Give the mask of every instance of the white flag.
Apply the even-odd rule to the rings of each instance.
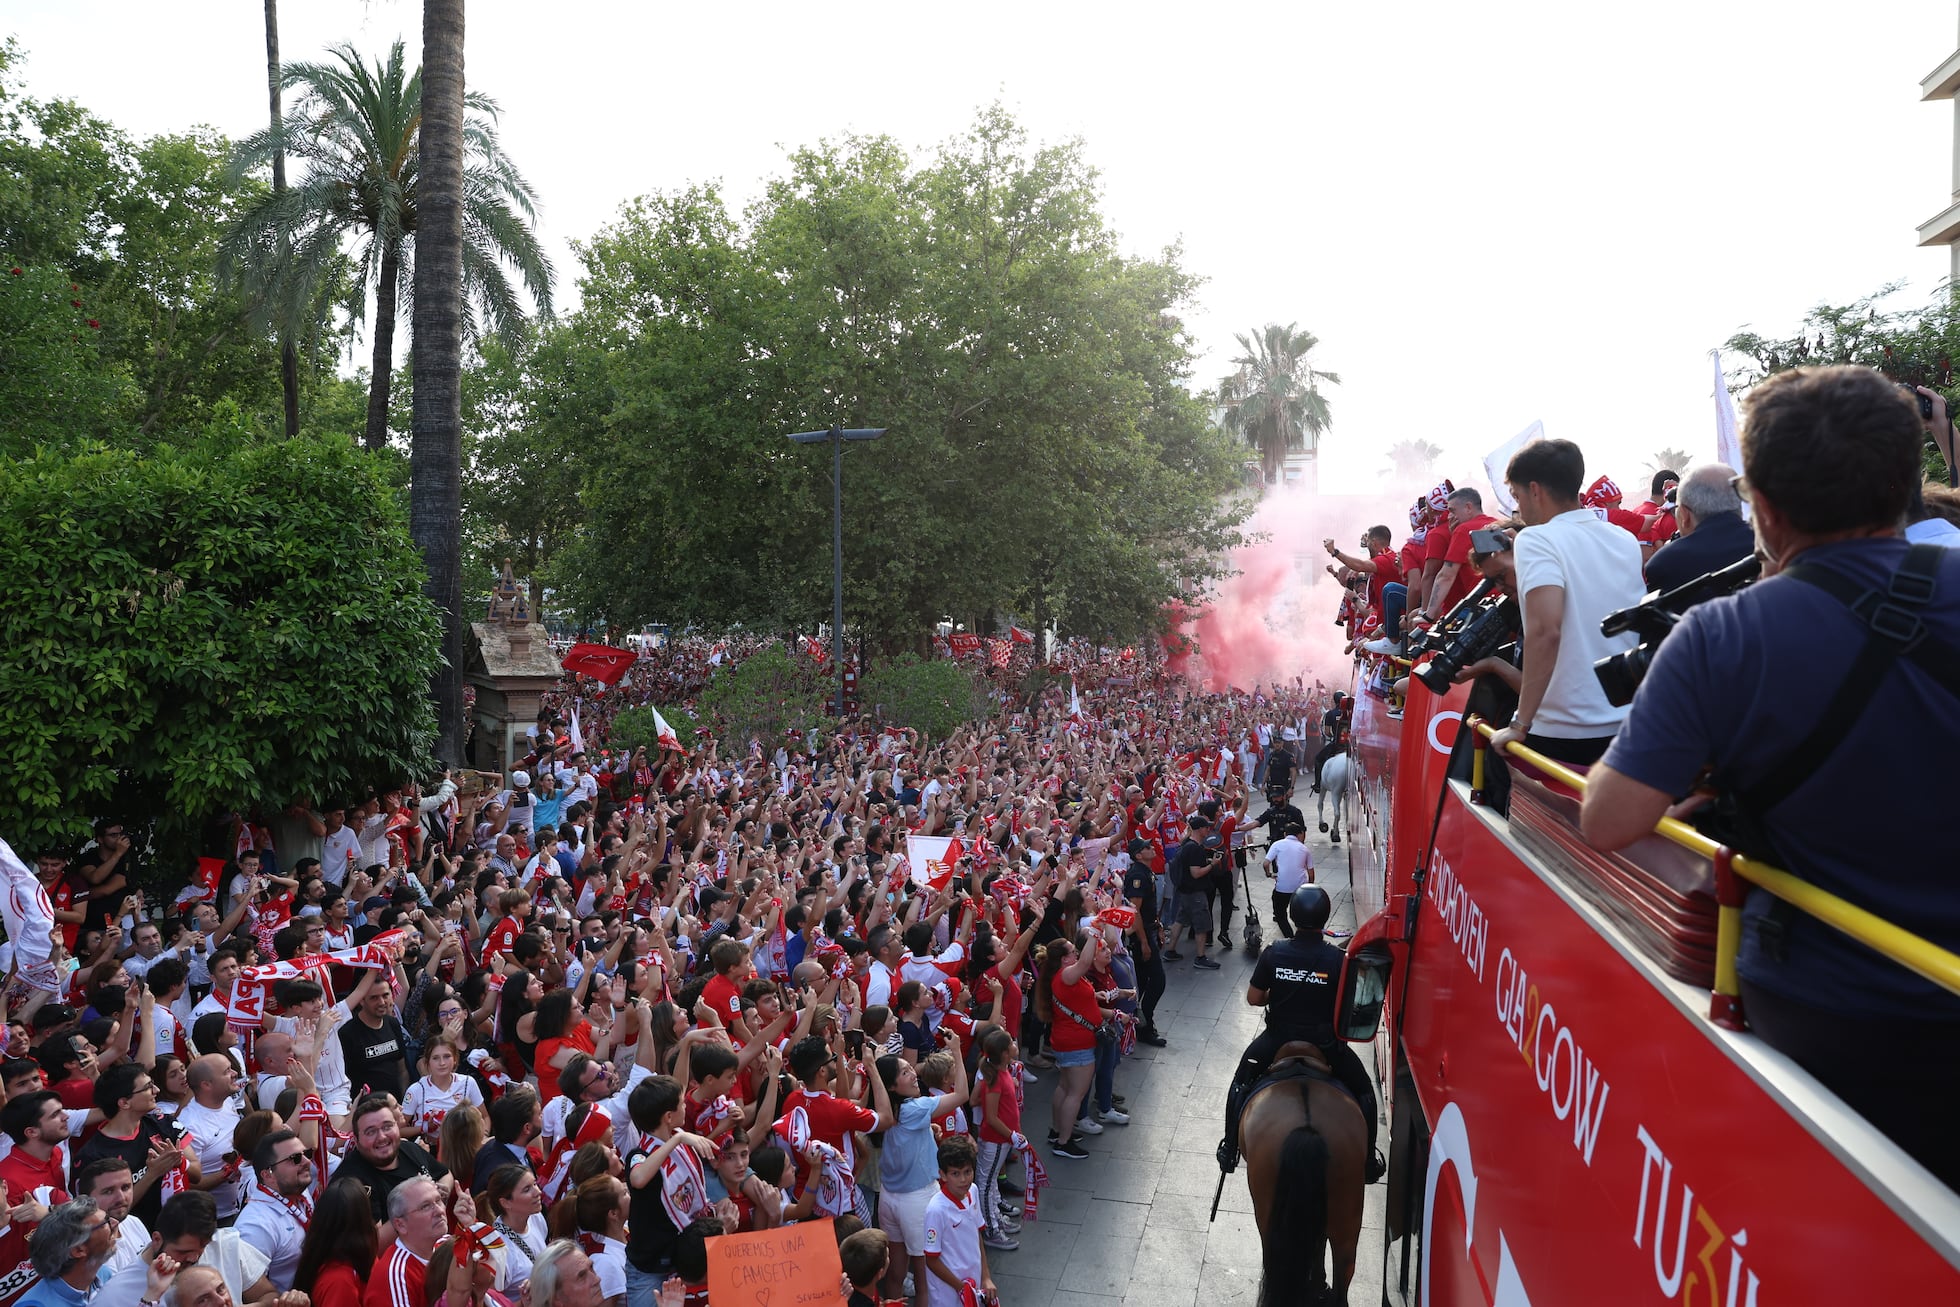
[[[657,745],[659,749],[681,753],[682,748],[675,731],[659,712],[658,708],[649,705],[654,717]]]
[[[943,885],[947,864],[948,851],[957,837],[908,835],[906,843],[906,857],[911,865],[911,877],[914,882],[921,885],[929,885],[937,878]]]
[[[1507,516],[1516,512],[1517,504],[1509,492],[1506,480],[1506,471],[1512,457],[1526,445],[1544,436],[1542,421],[1537,419],[1524,430],[1486,456],[1484,464],[1494,500]]]
[[[4,919],[7,936],[14,946],[15,965],[22,980],[34,988],[60,993],[63,978],[50,964],[54,923],[52,906],[37,876],[16,855],[4,839],[0,839],[0,881],[4,881],[4,894],[0,894],[0,914]]]
[[[1714,363],[1714,398],[1716,413],[1716,444],[1718,460],[1739,474],[1743,470],[1739,439],[1739,424],[1733,400],[1725,381],[1720,351],[1716,349],[1709,351]]]
[[[586,752],[586,746],[580,725],[577,706],[574,705],[571,712],[570,729],[570,738],[574,754]]]

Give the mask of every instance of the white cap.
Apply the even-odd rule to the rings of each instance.
[[[520,788],[528,787],[531,783],[531,778],[527,772],[519,770],[512,773],[511,780],[513,787]]]

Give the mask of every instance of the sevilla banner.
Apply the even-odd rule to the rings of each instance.
[[[979,652],[982,641],[978,635],[967,632],[955,632],[948,639],[949,648],[956,657],[968,655]]]
[[[934,837],[911,835],[907,841],[907,853],[913,881],[937,891],[943,890],[950,881],[958,861],[965,853],[958,837]]]
[[[662,751],[682,752],[682,747],[674,730],[656,707],[649,705],[655,721],[657,744]]]
[[[272,985],[280,980],[293,979],[311,974],[326,988],[326,968],[332,965],[377,968],[389,967],[405,941],[406,931],[399,928],[382,933],[366,944],[291,961],[282,961],[241,970],[232,987],[226,1011],[226,1023],[235,1030],[249,1031],[258,1029],[264,1021],[266,999]]]
[[[1012,653],[1012,645],[1009,640],[994,638],[988,640],[988,655],[991,665],[997,668],[1004,669],[1009,666]]]
[[[609,686],[616,685],[639,657],[634,651],[602,644],[578,643],[572,646],[561,662],[562,669],[575,674],[589,676]]]

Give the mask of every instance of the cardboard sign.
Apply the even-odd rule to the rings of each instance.
[[[709,1301],[716,1307],[826,1307],[843,1302],[841,1264],[834,1229],[829,1221],[810,1221],[761,1232],[727,1235],[707,1240]]]

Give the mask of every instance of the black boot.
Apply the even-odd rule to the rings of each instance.
[[[1371,1140],[1368,1163],[1367,1161],[1365,1183],[1372,1185],[1382,1179],[1387,1174],[1387,1162],[1379,1148],[1374,1147]]]
[[[1217,1158],[1221,1171],[1227,1174],[1234,1172],[1239,1162],[1238,1133],[1239,1120],[1247,1087],[1236,1080],[1228,1088],[1225,1118],[1225,1132],[1217,1150]]]

